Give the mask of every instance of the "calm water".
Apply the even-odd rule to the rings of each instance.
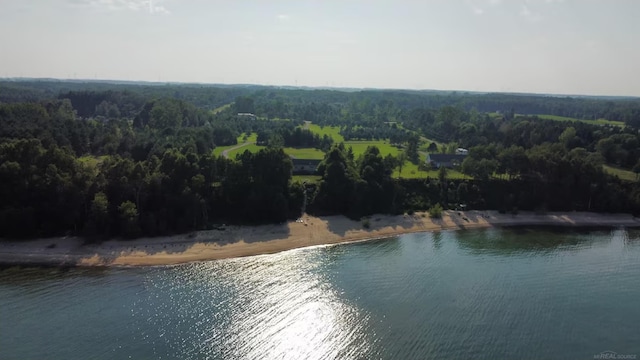
[[[471,231],[405,235],[394,239],[357,244],[292,251],[279,254],[168,267],[120,269],[74,269],[67,271],[51,269],[9,269],[0,271],[0,359],[193,359],[487,359],[506,358],[549,359],[590,359],[604,351],[640,355],[640,232],[620,229],[585,232],[516,229]]]

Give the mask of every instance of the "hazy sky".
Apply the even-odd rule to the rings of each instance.
[[[41,77],[258,84],[526,92],[640,96],[640,0],[550,0],[334,1],[94,0],[0,0],[0,77]]]

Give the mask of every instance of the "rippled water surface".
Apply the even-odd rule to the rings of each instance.
[[[498,358],[589,359],[605,351],[640,356],[640,233],[635,230],[560,231],[548,229],[492,229],[471,231],[413,234],[391,239],[356,244],[298,250],[278,254],[168,267],[113,269],[8,269],[0,271],[0,359],[123,359],[128,358],[189,359],[494,359]]]

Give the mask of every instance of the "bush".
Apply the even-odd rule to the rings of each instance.
[[[363,228],[368,229],[370,228],[370,220],[367,218],[362,220],[362,224]]]
[[[428,212],[429,212],[429,217],[432,218],[441,218],[442,216],[443,209],[441,205],[438,202],[437,204],[431,207]]]

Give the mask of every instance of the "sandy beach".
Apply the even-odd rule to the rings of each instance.
[[[640,227],[640,220],[628,214],[562,213],[551,213],[540,215],[524,212],[517,215],[501,214],[494,211],[446,211],[441,219],[431,219],[424,213],[397,216],[375,215],[369,218],[369,228],[364,228],[362,222],[354,221],[342,216],[313,217],[305,215],[300,223],[294,221],[283,224],[254,226],[228,226],[221,230],[202,231],[172,236],[131,240],[109,240],[100,244],[84,245],[81,238],[56,238],[27,241],[0,241],[0,264],[7,265],[101,266],[129,266],[166,265],[273,253],[304,247],[350,242],[389,237],[407,233],[480,228],[496,226],[573,226],[577,227],[600,226]]]

